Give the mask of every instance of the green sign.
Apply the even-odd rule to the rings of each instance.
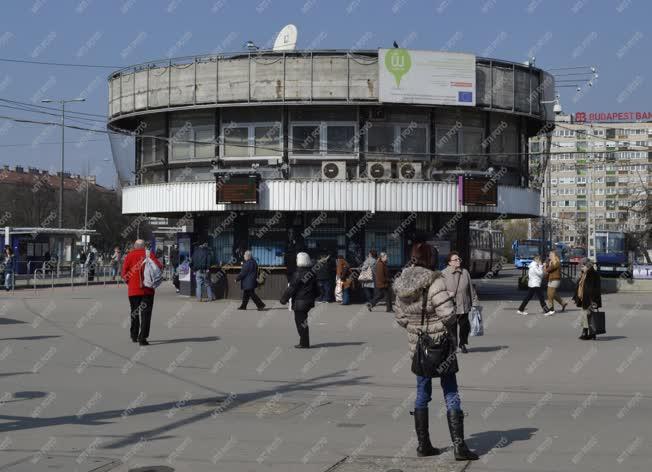
[[[387,69],[395,78],[397,87],[399,87],[402,77],[411,69],[411,58],[407,49],[400,48],[388,49],[385,58],[385,66]]]

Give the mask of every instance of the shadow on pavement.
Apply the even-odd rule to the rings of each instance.
[[[501,431],[487,431],[473,434],[468,437],[467,442],[470,448],[474,450],[477,454],[482,455],[487,453],[495,447],[504,448],[512,444],[513,442],[530,440],[539,428],[518,428],[516,429]]]
[[[469,353],[480,352],[493,352],[508,348],[509,346],[504,345],[500,345],[499,346],[495,346],[473,347],[468,347],[468,351]]]
[[[365,342],[359,341],[361,342],[327,342],[315,344],[312,344],[311,347],[312,349],[319,348],[338,347],[347,346],[357,346],[362,345],[367,343]]]
[[[627,339],[627,336],[603,336],[599,335],[596,337],[596,341],[610,341],[614,340]]]
[[[13,319],[9,318],[0,317],[0,325],[19,324],[26,324],[27,322],[20,320]]]
[[[58,335],[42,335],[40,336],[28,336],[18,337],[4,338],[0,338],[0,341],[5,341],[14,340],[18,341],[23,340],[37,340],[53,338],[59,338],[62,336]]]
[[[150,344],[153,345],[165,344],[193,342],[209,342],[218,341],[220,338],[216,336],[209,336],[207,337],[180,338],[171,339],[167,340],[149,341]]]
[[[182,407],[197,406],[205,405],[205,410],[193,414],[194,410],[190,409],[191,416],[181,416],[164,425],[147,430],[135,432],[103,446],[107,449],[117,449],[137,443],[144,438],[148,440],[160,438],[164,434],[190,424],[211,418],[217,419],[223,414],[236,407],[274,395],[298,391],[304,391],[311,392],[334,386],[355,385],[364,385],[369,376],[361,376],[349,378],[337,378],[349,373],[345,369],[328,374],[277,386],[273,388],[251,392],[241,393],[232,393],[226,398],[209,397],[187,401]],[[0,414],[0,432],[17,431],[50,427],[69,424],[100,426],[123,420],[128,416],[133,417],[139,415],[168,411],[174,408],[181,409],[177,400],[125,409],[108,410],[77,416],[76,414],[52,417],[37,417]]]
[[[26,371],[24,372],[16,372],[4,373],[0,373],[0,377],[7,377],[17,375],[30,374],[34,373],[30,371]]]

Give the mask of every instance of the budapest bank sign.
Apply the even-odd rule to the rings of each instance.
[[[575,122],[581,122],[606,121],[641,121],[652,120],[652,112],[647,112],[638,111],[634,112],[575,112]]]

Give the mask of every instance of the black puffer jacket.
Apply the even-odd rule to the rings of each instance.
[[[280,300],[281,304],[286,304],[292,298],[292,309],[295,311],[306,312],[315,306],[315,300],[319,294],[319,290],[314,272],[309,267],[298,267],[294,273],[288,287],[283,294]]]

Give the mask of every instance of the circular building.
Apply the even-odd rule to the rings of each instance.
[[[539,192],[529,187],[528,140],[553,120],[554,79],[547,73],[534,67],[467,54],[399,49],[364,51],[264,51],[183,58],[143,64],[119,70],[109,76],[109,129],[135,134],[135,142],[113,137],[112,146],[123,187],[123,213],[181,219],[188,232],[178,234],[181,257],[189,256],[195,243],[208,240],[216,262],[226,268],[237,265],[246,247],[282,287],[296,250],[344,255],[354,268],[372,248],[388,253],[390,266],[400,267],[408,261],[408,248],[414,237],[426,237],[444,253],[454,248],[470,259],[469,221],[538,216]]]

